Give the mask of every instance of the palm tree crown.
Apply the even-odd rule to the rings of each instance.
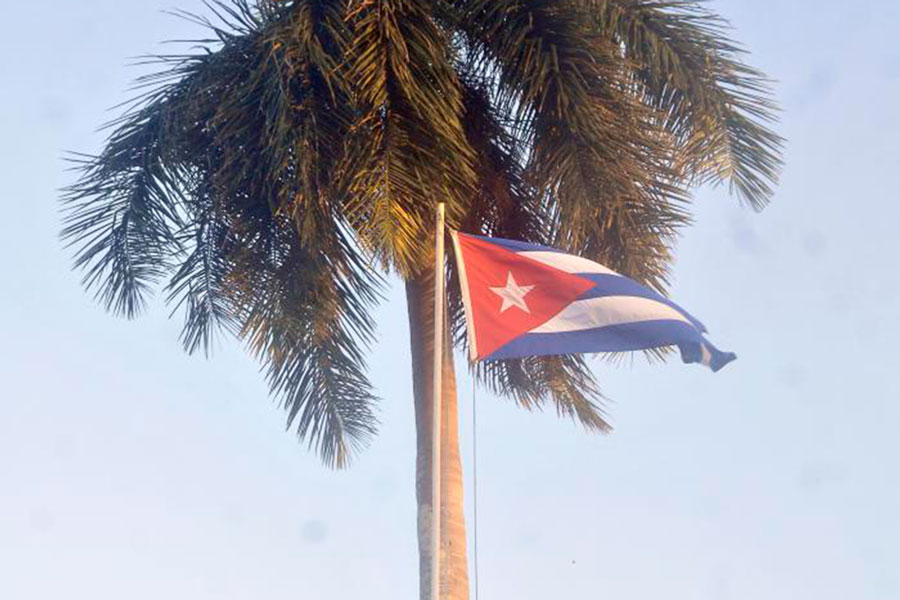
[[[739,198],[756,209],[766,205],[779,172],[781,139],[765,126],[776,114],[765,77],[742,62],[742,51],[725,34],[725,23],[698,3],[678,0],[212,0],[215,22],[192,16],[214,33],[195,54],[155,57],[163,70],[140,80],[143,92],[110,127],[110,137],[100,155],[77,157],[80,178],[66,192],[64,238],[73,245],[86,283],[110,310],[130,318],[138,314],[156,285],[185,316],[182,340],[187,352],[207,349],[217,329],[237,334],[264,364],[271,389],[283,399],[289,421],[329,465],[340,466],[376,431],[375,396],[365,370],[365,350],[375,334],[371,308],[379,301],[385,273],[395,272],[408,281],[428,270],[435,202],[446,201],[449,223],[464,230],[551,244],[607,265],[656,289],[664,289],[676,234],[689,220],[689,190],[697,184],[727,182]],[[488,387],[530,408],[547,402],[593,429],[605,429],[597,386],[580,357],[558,357],[501,362],[476,368]],[[450,311],[455,342],[462,346],[460,300],[451,284]]]

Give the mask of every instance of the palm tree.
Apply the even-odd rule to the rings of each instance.
[[[185,317],[182,340],[187,352],[206,351],[217,332],[234,333],[265,366],[269,386],[287,412],[287,424],[332,467],[344,467],[376,431],[376,395],[366,375],[366,351],[376,332],[371,309],[380,300],[386,274],[398,274],[406,285],[418,445],[417,487],[422,598],[430,586],[430,472],[433,297],[433,215],[437,201],[446,202],[449,224],[463,230],[556,245],[602,263],[658,289],[664,289],[675,236],[689,221],[689,191],[698,184],[727,182],[739,198],[758,210],[768,201],[780,167],[780,138],[766,127],[776,113],[765,77],[742,62],[742,52],[726,35],[724,22],[695,1],[665,0],[209,0],[215,21],[188,14],[213,32],[192,54],[154,57],[161,71],[138,80],[142,93],[111,126],[101,154],[75,156],[80,177],[66,192],[63,238],[73,246],[85,283],[110,311],[130,318],[139,314],[156,286]],[[580,356],[510,360],[471,367],[481,384],[531,410],[549,405],[593,431],[608,431],[596,382]],[[457,600],[468,597],[452,347],[465,347],[456,274],[450,266],[444,360],[442,598]]]

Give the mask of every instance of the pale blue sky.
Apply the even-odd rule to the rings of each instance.
[[[703,190],[697,196],[697,223],[681,242],[673,297],[707,323],[718,346],[738,352],[740,359],[718,375],[679,363],[618,369],[597,361],[616,433],[598,438],[550,414],[530,414],[483,394],[479,395],[480,597],[543,600],[549,597],[692,600],[900,600],[900,389],[896,367],[900,334],[896,173],[900,167],[900,50],[895,42],[900,2],[884,1],[716,0],[711,5],[730,19],[758,65],[775,78],[785,111],[780,131],[789,139],[785,176],[772,206],[760,215],[740,209],[724,189]],[[159,40],[196,35],[196,30],[160,11],[175,6],[196,10],[200,2],[167,0],[63,2],[7,2],[0,48],[0,177],[5,218],[0,223],[0,382],[0,599],[158,600],[415,598],[417,587],[413,478],[414,440],[405,309],[396,290],[379,312],[381,338],[371,360],[371,374],[383,399],[381,435],[350,471],[330,472],[283,430],[283,415],[269,399],[256,365],[231,342],[209,360],[180,353],[178,327],[161,304],[136,323],[110,318],[83,293],[58,242],[57,188],[71,181],[60,159],[65,149],[97,150],[102,138],[95,130],[137,71],[124,67],[128,57],[159,49]],[[471,475],[471,384],[461,375],[464,460]]]

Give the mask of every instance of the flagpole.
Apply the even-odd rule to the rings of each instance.
[[[441,484],[442,380],[443,355],[444,271],[445,207],[443,201],[437,204],[435,248],[435,267],[433,373],[433,428],[432,451],[432,545],[431,600],[440,600],[441,528]]]

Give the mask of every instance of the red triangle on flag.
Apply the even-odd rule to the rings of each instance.
[[[511,341],[546,322],[596,284],[592,281],[566,272],[529,258],[484,239],[456,232],[457,249],[461,266],[460,272],[471,318],[470,336],[474,337],[477,359],[485,358]]]

